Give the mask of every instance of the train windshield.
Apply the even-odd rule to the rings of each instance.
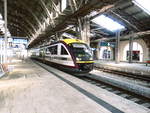
[[[71,44],[71,46],[74,56],[75,54],[76,60],[82,61],[93,60],[92,55],[92,53],[90,49],[86,44],[80,43],[75,43]]]

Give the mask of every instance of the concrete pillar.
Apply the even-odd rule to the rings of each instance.
[[[129,63],[132,63],[132,57],[133,45],[133,38],[132,35],[129,39],[129,60],[128,58]]]
[[[98,61],[100,58],[100,53],[101,47],[100,46],[100,42],[98,42],[97,47],[97,55],[96,53],[97,57],[96,57]]]
[[[55,33],[55,38],[57,41],[60,40],[60,36],[59,33]]]
[[[84,16],[86,17],[80,18],[78,19],[80,34],[80,39],[84,41],[89,45],[90,45],[90,20],[88,16]]]
[[[100,42],[96,43],[94,43],[95,47],[93,47],[97,49],[93,51],[94,56],[94,60],[99,60],[100,58]]]
[[[79,27],[80,26],[76,25],[75,30],[77,34],[76,37],[77,35],[77,39],[79,39],[80,35],[79,31]]]
[[[120,40],[120,30],[119,30],[117,31],[116,32],[116,40],[115,53],[115,63],[119,63],[120,61],[119,57],[120,58],[119,50]]]
[[[79,31],[79,39],[81,39],[83,30],[82,26],[82,22],[81,18],[78,18]],[[77,30],[78,30],[78,29],[77,28]]]

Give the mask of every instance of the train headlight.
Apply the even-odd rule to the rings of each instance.
[[[93,58],[91,56],[89,60],[93,60]]]
[[[83,60],[80,58],[76,57],[77,62],[78,61]]]

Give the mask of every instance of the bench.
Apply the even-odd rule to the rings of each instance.
[[[148,60],[146,61],[146,65],[147,67],[149,63],[150,65],[150,60]]]

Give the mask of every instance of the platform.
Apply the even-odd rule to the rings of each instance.
[[[149,64],[147,67],[146,64],[138,63],[131,63],[121,62],[117,64],[116,65],[115,61],[107,61],[99,60],[95,60],[95,67],[97,67],[107,69],[119,71],[124,72],[130,73],[138,75],[144,75],[150,77],[150,68]]]
[[[96,86],[81,80],[77,78],[53,68],[49,68],[50,72],[47,71],[28,59],[24,61],[19,60],[15,60],[12,64],[9,65],[12,69],[8,76],[4,77],[0,80],[0,113],[135,113],[133,112],[140,113],[149,113],[150,110],[131,101],[127,100],[108,91],[104,89],[97,87]]]

